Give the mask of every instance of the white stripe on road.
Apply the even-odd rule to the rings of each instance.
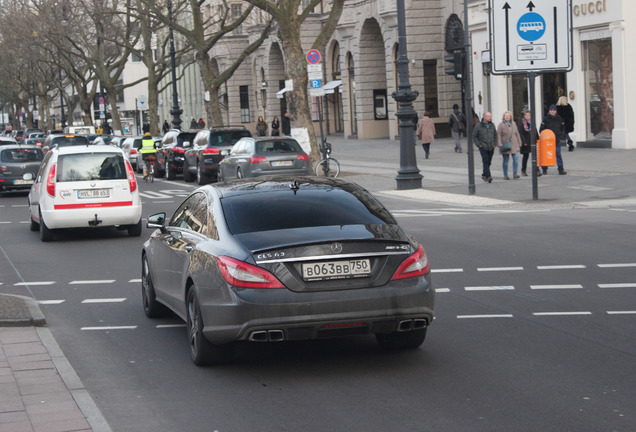
[[[571,269],[583,269],[587,267],[584,265],[552,265],[550,266],[537,266],[537,269],[542,270],[552,270]]]
[[[578,311],[574,312],[541,312],[533,313],[533,315],[538,316],[565,316],[586,315],[592,315],[592,313],[588,311]]]
[[[436,291],[434,292],[439,293],[446,293],[450,292],[450,289],[448,288],[439,288],[434,290]]]
[[[599,289],[600,288],[636,288],[636,283],[616,283],[614,284],[598,284]]]
[[[65,302],[65,300],[42,300],[37,302],[40,304],[43,305],[56,305]]]
[[[72,281],[69,283],[70,285],[87,284],[110,284],[115,282],[115,280],[80,280],[76,281]]]
[[[123,302],[127,300],[127,298],[98,298],[94,299],[86,299],[81,302],[81,303],[85,304],[106,303],[116,303]]]
[[[55,284],[55,281],[38,281],[34,282],[23,282],[15,283],[14,286],[40,286],[51,285]]]
[[[130,330],[135,329],[138,327],[136,326],[101,326],[99,327],[82,327],[81,330],[91,331],[96,330]]]
[[[461,268],[452,268],[448,269],[432,269],[431,272],[434,273],[446,273],[463,272],[463,269]]]
[[[131,283],[139,283],[143,280],[139,279],[132,279],[127,282]]]
[[[469,287],[465,287],[466,292],[467,291],[491,291],[510,290],[515,290],[514,286],[471,286]]]
[[[0,221],[0,224],[10,224],[13,222],[9,221]]]
[[[636,314],[636,310],[632,311],[607,311],[607,314],[612,315],[627,315]]]
[[[155,327],[159,329],[162,328],[179,328],[188,326],[185,324],[165,324],[163,325],[158,325]]]
[[[489,318],[511,318],[514,316],[511,314],[485,314],[481,315],[458,315],[457,317],[458,319]]]
[[[23,204],[25,205],[13,205],[10,207],[15,208],[21,208],[28,207],[28,204]]]
[[[583,287],[582,285],[578,284],[573,284],[569,285],[566,284],[562,285],[531,285],[530,288],[534,290],[540,290],[559,289],[582,289]]]
[[[615,263],[611,264],[598,264],[598,267],[603,268],[613,268],[632,267],[636,267],[636,263]]]
[[[489,268],[478,268],[477,271],[479,272],[500,271],[521,271],[525,269],[522,267],[491,267]]]

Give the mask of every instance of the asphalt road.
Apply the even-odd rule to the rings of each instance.
[[[189,361],[184,324],[177,318],[150,320],[143,314],[140,292],[140,249],[148,230],[139,239],[115,230],[67,232],[51,243],[40,243],[37,233],[29,232],[25,194],[5,194],[0,200],[0,292],[33,296],[39,301],[51,331],[114,431],[408,431],[632,431],[636,422],[636,253],[632,245],[636,234],[633,213],[619,209],[469,208],[387,197],[381,198],[409,232],[422,242],[430,258],[437,295],[436,318],[421,349],[405,352],[382,351],[371,336],[295,343],[241,345],[235,363],[200,369]],[[152,185],[141,183],[145,215],[164,210],[170,214],[193,185],[159,180]]]

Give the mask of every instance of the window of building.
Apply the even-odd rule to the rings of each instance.
[[[423,60],[424,78],[424,89],[425,109],[430,112],[430,117],[439,117],[438,91],[437,70],[437,60],[433,59],[433,60]]]
[[[311,107],[312,121],[319,121],[319,98],[317,97],[312,97],[311,100]]]
[[[250,123],[250,112],[249,99],[248,86],[240,86],[239,91],[240,98],[240,102],[241,122],[244,123]]]
[[[141,62],[142,60],[142,58],[140,54],[136,52],[133,51],[131,55],[131,61],[134,62]]]
[[[373,90],[374,110],[374,116],[375,120],[385,120],[388,118],[387,103],[387,93],[386,89],[377,89]]]
[[[242,13],[242,4],[232,4],[231,7],[231,13],[233,21],[234,21],[238,20]],[[234,35],[242,35],[242,24],[236,28],[233,32]]]

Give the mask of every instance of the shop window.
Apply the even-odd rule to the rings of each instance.
[[[240,103],[241,121],[243,123],[250,123],[250,112],[249,99],[248,86],[239,86]]]
[[[424,89],[425,109],[430,112],[430,117],[439,117],[438,91],[437,68],[437,60],[433,59],[433,60],[423,60],[424,78]]]
[[[388,118],[387,103],[387,93],[386,89],[377,89],[373,90],[374,110],[374,116],[375,120],[385,120]]]

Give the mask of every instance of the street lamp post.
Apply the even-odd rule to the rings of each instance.
[[[63,88],[62,72],[60,67],[58,67],[60,86],[60,97],[61,119],[61,127],[62,131],[66,126],[65,115],[64,107]]]
[[[411,89],[409,78],[407,48],[405,22],[405,13],[404,0],[397,0],[398,37],[399,51],[399,56],[397,63],[399,78],[398,91],[391,95],[399,105],[396,114],[399,120],[400,142],[400,166],[396,180],[398,190],[416,189],[422,186],[422,176],[417,166],[415,148],[415,139],[413,131],[413,120],[416,114],[412,102],[418,97],[419,93]]]
[[[173,106],[170,113],[173,117],[172,122],[174,129],[181,129],[181,125],[182,121],[180,117],[183,111],[179,107],[178,94],[177,90],[176,69],[175,51],[173,29],[172,25],[173,21],[172,6],[172,0],[167,0],[168,18],[170,23],[169,28],[170,51],[171,63],[172,89],[173,91],[172,97],[173,101]]]

